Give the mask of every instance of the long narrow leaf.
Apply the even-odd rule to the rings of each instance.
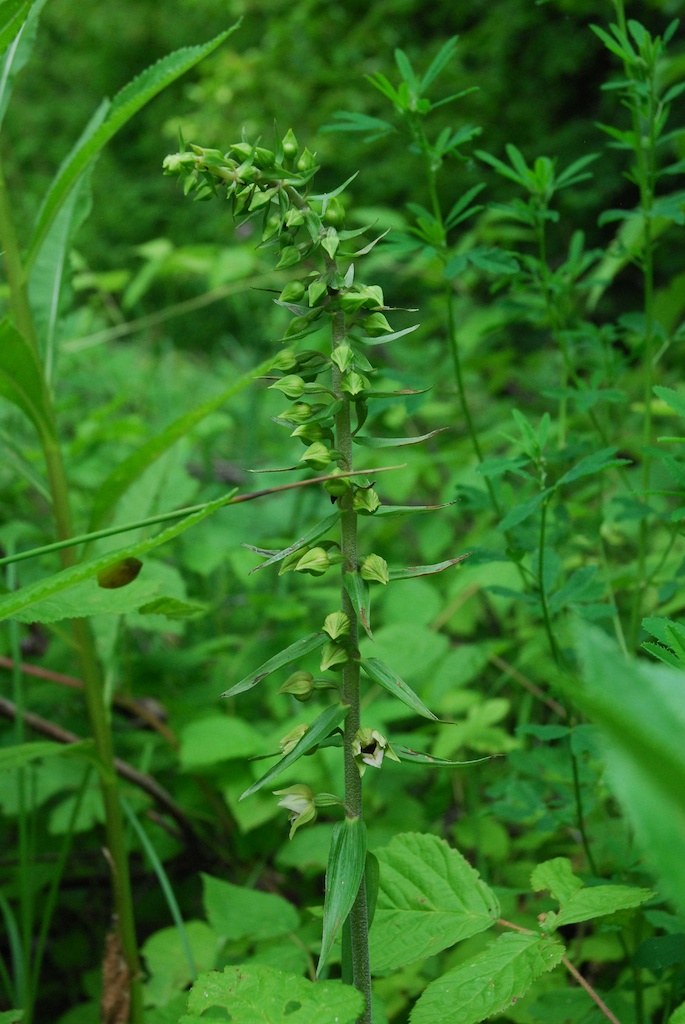
[[[397,580],[413,578],[421,576],[436,574],[441,572],[447,569],[469,557],[471,553],[469,552],[455,558],[431,565],[414,566],[398,569],[390,569],[389,574],[390,580]]]
[[[419,84],[419,91],[421,95],[425,94],[427,89],[449,63],[452,59],[455,53],[459,36],[453,36],[446,42],[434,58]]]
[[[269,783],[304,755],[315,748],[323,740],[344,720],[349,710],[349,705],[339,704],[326,708],[304,734],[294,747],[243,793],[239,799],[242,800],[256,792]]]
[[[52,185],[41,210],[32,237],[26,262],[27,269],[31,266],[64,200],[84,171],[111,138],[146,104],[165,88],[195,65],[224,42],[239,25],[236,24],[205,44],[182,48],[158,61],[135,78],[114,98],[107,119],[100,127],[71,158],[58,174]]]
[[[6,49],[18,34],[25,20],[33,0],[5,0],[0,9],[0,53],[4,54]]]
[[[228,690],[219,696],[227,698],[235,696],[250,689],[256,685],[263,679],[278,669],[294,662],[322,646],[330,639],[325,633],[315,633],[302,638],[283,650],[263,664]]]
[[[409,762],[436,767],[457,767],[470,766],[490,760],[490,757],[485,757],[464,761],[452,760],[433,756],[429,754],[423,753],[393,742],[393,750],[397,755],[401,761]]]
[[[361,446],[376,449],[390,447],[395,447],[411,445],[420,443],[435,436],[448,428],[437,428],[423,435],[414,437],[394,438],[377,437],[357,435],[353,436],[353,441]]]
[[[417,713],[431,720],[437,720],[437,716],[432,713],[408,685],[391,669],[377,658],[369,658],[360,660],[361,666],[366,674],[374,681]]]
[[[205,505],[200,511],[188,516],[154,537],[106,553],[98,557],[62,571],[0,598],[0,621],[14,617],[18,612],[22,612],[46,598],[51,597],[97,575],[101,571],[110,567],[125,558],[138,556],[173,539],[211,515],[230,502],[235,492],[233,492]]]
[[[368,581],[364,580],[358,572],[343,574],[343,584],[355,610],[358,618],[369,638],[373,640],[370,621],[370,589]]]
[[[323,536],[329,531],[339,518],[339,512],[336,512],[318,523],[299,539],[287,548],[268,553],[266,560],[258,566],[251,570],[251,574],[277,562]],[[243,546],[259,554],[267,554],[267,553],[244,543]]]
[[[363,819],[358,817],[346,818],[341,822],[336,823],[333,830],[326,874],[322,945],[317,970],[317,977],[325,965],[335,939],[340,929],[348,917],[357,895],[364,873],[366,854],[366,827]]]
[[[12,91],[14,79],[29,60],[34,46],[40,13],[47,0],[37,0],[28,3],[18,4],[13,0],[13,4],[16,17],[4,24],[10,35],[3,48],[8,48],[0,64],[0,124],[4,117]],[[4,14],[9,3],[4,3],[2,10]]]
[[[0,395],[18,407],[33,424],[43,440],[50,440],[54,438],[54,427],[49,400],[39,362],[33,350],[23,336],[8,319],[0,322]]]

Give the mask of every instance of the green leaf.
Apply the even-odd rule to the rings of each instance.
[[[671,388],[659,386],[655,386],[653,389],[656,395],[682,417],[685,418],[685,395]]]
[[[294,747],[257,781],[241,794],[240,801],[264,787],[304,755],[313,749],[333,731],[345,719],[350,707],[344,703],[327,707],[308,729]]]
[[[322,945],[316,973],[318,977],[328,958],[334,941],[340,929],[348,917],[355,900],[364,874],[366,855],[366,827],[363,819],[356,817],[345,817],[343,821],[336,823],[333,830],[326,874]]]
[[[431,84],[440,74],[453,58],[455,53],[459,36],[453,36],[444,44],[438,53],[434,58],[421,80],[418,89],[420,95],[423,95]]]
[[[82,756],[86,753],[90,756],[93,749],[93,741],[87,740],[78,743],[66,744],[49,741],[40,741],[21,744],[0,748],[0,772],[15,770],[35,761],[56,756]]]
[[[295,931],[299,923],[299,916],[295,907],[285,899],[275,894],[232,884],[227,881],[202,873],[203,903],[208,921],[215,933],[225,941],[233,942],[244,939],[254,941],[268,939]]]
[[[557,926],[582,922],[597,917],[614,913],[620,910],[632,909],[653,898],[656,894],[648,889],[617,885],[601,885],[581,888],[562,905],[555,922]]]
[[[156,536],[107,553],[38,581],[10,594],[0,598],[0,620],[18,617],[18,613],[24,613],[26,609],[34,608],[39,602],[52,597],[95,577],[100,571],[108,568],[124,558],[138,556],[173,539],[228,504],[236,490],[205,505],[200,510],[189,515]]]
[[[539,977],[559,964],[564,954],[564,947],[553,939],[519,933],[500,936],[480,954],[446,973],[428,985],[410,1013],[410,1024],[444,1024],[448,1019],[451,1024],[475,1024],[507,1009],[522,996]]]
[[[166,87],[190,69],[224,42],[238,28],[237,24],[203,45],[182,48],[163,58],[137,76],[114,97],[105,122],[72,155],[58,173],[51,186],[37,219],[26,260],[26,269],[30,268],[63,202],[82,174],[106,144],[140,109]]]
[[[18,407],[34,425],[43,442],[54,441],[55,434],[50,405],[40,364],[30,345],[9,320],[5,319],[0,324],[0,395]]]
[[[228,760],[243,760],[259,753],[263,748],[264,737],[251,724],[237,718],[217,714],[185,724],[180,735],[180,768],[185,771],[201,770]]]
[[[381,661],[375,658],[360,659],[361,667],[369,677],[417,713],[432,720],[437,720],[437,716],[432,713],[408,685],[391,669]]]
[[[569,683],[568,690],[575,704],[599,726],[607,741],[606,757],[609,782],[635,829],[638,841],[655,865],[667,892],[681,911],[685,912],[685,754],[683,746],[685,731],[685,704],[683,700],[683,674],[661,665],[627,659],[606,635],[584,624],[576,632],[576,646],[582,669],[583,686]]]
[[[531,886],[536,891],[547,889],[558,902],[562,904],[571,898],[583,885],[583,881],[574,874],[569,860],[563,857],[559,857],[544,862],[536,866],[531,876]]]
[[[248,386],[258,377],[269,371],[274,359],[268,359],[247,373],[241,376],[222,392],[179,417],[157,435],[139,447],[116,467],[97,489],[91,512],[89,529],[94,530],[111,516],[117,503],[136,480],[175,443],[190,432],[199,423],[223,404]]]
[[[146,1002],[165,1007],[169,1004],[176,993],[184,992],[195,979],[198,970],[191,972],[187,951],[181,938],[178,927],[161,928],[148,938],[141,949],[149,976],[145,986]],[[219,938],[205,921],[192,920],[185,923],[184,928],[187,944],[194,965],[200,970],[211,970],[215,964],[220,943]]]
[[[266,965],[245,963],[227,967],[221,972],[214,971],[201,974],[189,994],[187,1012],[177,1024],[197,1024],[200,1020],[206,1024],[226,1019],[226,1007],[230,1007],[230,1013],[233,1024],[355,1024],[364,1007],[364,997],[358,990],[339,981],[312,982],[295,974],[290,974]]]
[[[504,517],[499,524],[499,528],[502,532],[506,532],[527,519],[539,508],[552,492],[552,488],[548,488],[544,490],[536,493],[533,497],[522,503],[513,507]]]
[[[374,513],[374,517],[386,517],[429,512],[438,510],[452,506],[457,502],[447,502],[442,504],[432,505],[411,505],[401,506],[383,505]]]
[[[162,615],[171,621],[185,620],[203,615],[209,611],[208,606],[199,602],[181,600],[174,597],[162,596],[138,607],[139,613],[145,615],[149,614]]]
[[[24,22],[32,4],[32,0],[6,0],[0,7],[0,53],[2,55],[18,34]]]
[[[500,914],[497,898],[460,853],[434,835],[406,833],[394,837],[387,846],[375,851],[380,864],[380,883],[375,918],[369,937],[373,973],[385,973],[430,956],[466,938],[488,929]],[[454,1020],[449,1014],[444,1020]]]
[[[124,588],[104,589],[98,585],[96,579],[88,579],[70,588],[32,603],[26,608],[16,611],[12,617],[17,621],[28,623],[32,622],[51,623],[68,618],[80,618],[98,615],[120,615],[135,611],[155,598],[159,592],[160,582],[157,578],[149,579],[144,575],[140,578]]]
[[[459,767],[473,765],[489,760],[489,756],[465,761],[460,761],[442,758],[420,752],[393,742],[392,746],[393,750],[397,755],[401,761],[411,762],[436,767]]]
[[[353,436],[353,442],[362,446],[376,449],[381,448],[405,446],[420,443],[435,436],[448,428],[439,428],[421,436],[400,438],[388,438],[364,436],[359,434]]]
[[[452,559],[430,565],[418,566],[413,566],[400,569],[389,569],[390,580],[400,580],[435,574],[439,573],[447,569],[469,557],[471,552],[465,554]]]
[[[24,1016],[24,1011],[19,1009],[14,1010],[4,1011],[0,1011],[0,1024],[20,1024]]]
[[[343,574],[343,584],[356,612],[358,618],[369,638],[373,640],[370,621],[370,587],[368,581],[364,580],[358,572]]]
[[[325,633],[315,633],[302,638],[283,650],[245,677],[238,683],[220,695],[222,697],[232,697],[253,687],[270,674],[278,669],[294,662],[322,646],[330,639]]]
[[[258,566],[251,570],[250,574],[254,573],[285,558],[322,537],[335,525],[339,518],[340,513],[337,511],[330,516],[319,522],[300,538],[288,547],[277,551],[267,551],[263,549],[259,549],[245,543],[242,546],[258,554],[266,556],[266,560]]]
[[[0,49],[0,53],[7,50],[0,62],[0,124],[3,119],[11,96],[14,80],[30,58],[34,46],[40,14],[46,0],[36,0],[32,3],[25,0],[6,0],[1,9],[3,15],[7,14],[7,21],[3,21],[3,45]],[[9,39],[5,34],[5,30],[9,35]]]
[[[613,467],[630,463],[631,459],[615,458],[616,448],[605,448],[584,457],[555,483],[556,488],[580,478],[602,472]]]

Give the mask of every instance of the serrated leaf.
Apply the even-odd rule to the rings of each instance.
[[[370,621],[370,589],[368,581],[364,580],[358,572],[343,574],[343,584],[357,615],[358,619],[369,638],[373,640]]]
[[[330,639],[325,633],[319,632],[302,638],[283,650],[263,664],[228,690],[219,696],[224,697],[232,697],[253,687],[273,672],[301,658],[322,646]]]
[[[344,719],[349,711],[349,706],[344,704],[330,706],[325,709],[312,724],[293,748],[252,785],[240,795],[240,801],[264,787],[299,759],[314,748],[332,732]]]
[[[165,88],[213,51],[227,39],[238,26],[236,24],[207,43],[180,49],[158,61],[137,76],[115,96],[105,121],[72,156],[58,173],[50,188],[37,219],[26,260],[26,270],[30,268],[64,200],[85,170],[111,138],[146,104]]]
[[[400,580],[435,574],[439,573],[457,564],[470,556],[471,551],[463,555],[437,563],[431,565],[415,566],[397,569],[390,569],[389,574],[390,580]]]
[[[213,1008],[225,1020],[226,1007],[230,1006],[231,1018],[235,1024],[354,1024],[364,1009],[364,997],[356,988],[338,981],[320,981],[315,983],[295,974],[290,974],[266,965],[245,963],[227,967],[221,972],[214,971],[200,974],[189,994],[187,1011],[178,1024],[197,1024],[201,1020],[211,1024]]]
[[[556,917],[556,926],[577,923],[620,911],[637,907],[654,897],[655,893],[648,889],[616,885],[601,885],[580,888],[567,900],[563,902],[560,910]]]
[[[360,659],[361,667],[370,678],[400,700],[414,711],[426,718],[437,721],[437,716],[432,713],[408,685],[391,669],[381,661],[375,658]]]
[[[560,904],[564,904],[568,900],[583,886],[582,880],[573,874],[572,868],[569,860],[563,857],[559,857],[544,862],[536,866],[531,876],[531,886],[536,891],[547,889]]]
[[[435,954],[459,941],[488,929],[500,914],[497,898],[460,853],[432,834],[405,833],[394,837],[386,847],[376,850],[380,868],[380,882],[375,918],[369,937],[373,973],[385,973]]]
[[[431,431],[424,435],[414,437],[396,438],[387,438],[356,435],[353,436],[353,442],[362,446],[375,449],[390,447],[396,447],[417,444],[429,439],[449,428],[444,427]]]
[[[448,1019],[451,1024],[477,1024],[494,1014],[505,1010],[521,997],[539,977],[559,964],[564,954],[564,947],[553,939],[519,933],[500,936],[480,954],[446,973],[427,987],[415,1005],[410,1015],[410,1024],[444,1024]]]
[[[366,826],[363,819],[345,817],[342,822],[337,822],[333,829],[326,873],[322,945],[316,973],[318,977],[327,960],[336,937],[349,915],[355,900],[364,874],[366,855]]]
[[[229,503],[235,493],[235,489],[227,495],[208,503],[198,511],[184,518],[156,536],[107,553],[76,565],[0,598],[0,621],[10,618],[17,618],[19,613],[25,614],[28,609],[34,609],[40,602],[60,594],[88,580],[92,580],[100,571],[108,568],[124,558],[138,556],[173,539],[205,519]]]

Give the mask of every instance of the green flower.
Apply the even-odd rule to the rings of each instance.
[[[399,758],[392,749],[386,737],[376,730],[361,727],[357,732],[353,741],[352,750],[360,775],[364,775],[368,765],[379,769],[385,756],[399,762]]]
[[[274,795],[282,796],[277,805],[290,811],[290,826],[289,838],[292,839],[295,832],[299,827],[315,820],[317,815],[314,792],[307,786],[300,783],[279,791],[274,791]]]

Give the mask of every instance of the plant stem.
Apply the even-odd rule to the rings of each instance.
[[[342,698],[349,708],[344,727],[344,778],[346,815],[363,818],[362,782],[353,752],[353,742],[360,727],[360,698],[359,633],[357,615],[346,589],[341,586],[341,607],[350,620],[349,643],[349,657],[342,671]],[[368,936],[368,919],[365,880],[363,877],[349,918],[352,952],[352,973],[354,986],[365,996],[365,1010],[358,1020],[360,1024],[371,1024],[371,981]],[[335,419],[335,446],[341,457],[340,462],[341,468],[349,472],[353,467],[350,398],[341,391],[341,373],[335,365],[332,374],[333,391],[337,399],[342,401],[342,406]],[[357,536],[357,514],[352,507],[352,489],[339,498],[341,511],[341,526],[342,574],[356,572],[358,563]],[[345,339],[345,313],[337,312],[333,317],[332,342],[333,349]]]

